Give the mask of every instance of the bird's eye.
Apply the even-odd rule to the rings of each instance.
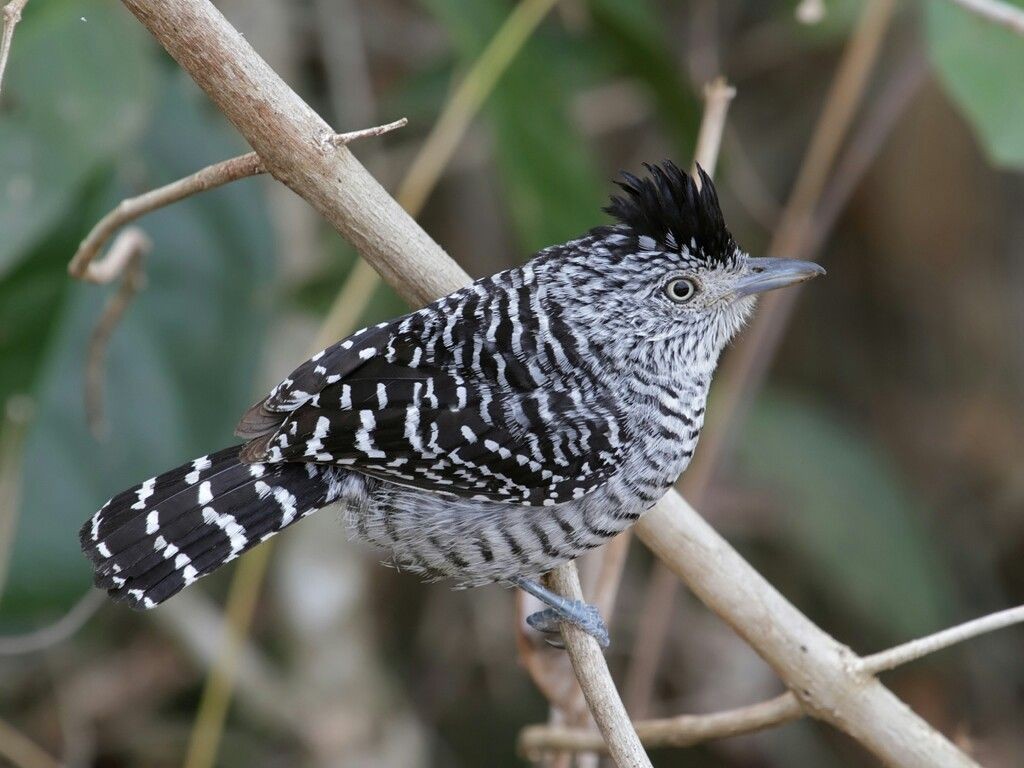
[[[696,293],[696,286],[693,281],[686,278],[674,278],[666,283],[664,291],[668,298],[677,303],[684,303],[690,300]]]

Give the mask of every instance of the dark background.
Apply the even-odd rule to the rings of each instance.
[[[812,620],[862,654],[1024,601],[1024,176],[1024,40],[935,0],[899,3],[848,142],[867,145],[865,173],[831,173],[824,199],[854,182],[814,256],[830,273],[804,290],[768,377],[701,512]],[[94,438],[82,409],[87,338],[113,289],[69,280],[65,265],[90,226],[117,202],[246,149],[230,126],[119,3],[31,0],[17,30],[0,108],[0,404],[0,632],[17,635],[57,620],[87,592],[90,571],[76,544],[79,524],[120,488],[228,443],[238,414],[299,361],[355,261],[351,249],[294,195],[266,179],[246,181],[175,204],[141,220],[155,246],[145,264],[147,285],[114,333],[106,361],[106,430]],[[531,251],[606,221],[600,209],[618,170],[669,157],[685,166],[692,156],[703,83],[722,72],[737,87],[717,176],[725,214],[739,242],[754,255],[766,251],[862,2],[826,0],[826,19],[810,27],[796,21],[793,2],[563,0],[532,37],[485,104],[419,219],[474,277],[523,261]],[[306,521],[280,540],[272,561],[218,760],[221,765],[515,766],[518,728],[547,718],[546,704],[517,663],[511,593],[496,587],[458,593],[379,567],[377,554],[348,543],[342,526],[328,515]],[[184,754],[231,574],[229,568],[147,616],[104,603],[74,636],[0,659],[0,718],[69,765],[178,765]],[[233,0],[218,5],[287,81],[340,131],[408,116],[409,127],[352,149],[393,191],[457,83],[513,5],[503,0]],[[988,766],[1024,763],[1022,629],[1009,629],[917,662],[884,677],[903,699]],[[704,712],[758,701],[782,690],[771,670],[685,591],[677,602],[650,714]],[[873,766],[861,748],[826,726],[804,721],[771,732],[653,755],[664,766]],[[630,550],[608,657],[618,680],[627,674],[652,558],[636,543]],[[405,311],[393,293],[380,287],[365,314],[367,322]]]

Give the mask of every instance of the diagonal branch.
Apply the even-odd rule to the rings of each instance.
[[[756,732],[799,719],[804,716],[803,708],[793,694],[788,692],[769,700],[751,705],[705,715],[687,715],[638,721],[633,724],[642,743],[646,748],[685,747],[716,739]],[[524,728],[518,737],[518,750],[525,757],[533,759],[542,751],[561,750],[575,752],[605,752],[604,744],[599,735],[586,729],[544,725],[535,725]]]
[[[99,251],[118,229],[148,213],[199,193],[213,189],[238,180],[265,173],[266,169],[255,151],[208,166],[188,176],[133,198],[123,200],[94,226],[82,242],[68,266],[69,275],[88,282],[106,283],[110,281],[109,273],[119,274],[122,269],[108,259],[94,263]],[[331,136],[326,140],[329,146],[338,147],[362,138],[379,136],[405,126],[408,122],[405,117],[391,123]]]

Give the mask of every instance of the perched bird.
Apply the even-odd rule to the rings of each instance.
[[[537,577],[603,543],[632,524],[664,494],[690,462],[704,418],[706,398],[719,355],[750,315],[758,293],[804,281],[825,272],[817,264],[787,259],[751,258],[737,246],[724,222],[713,183],[701,169],[697,180],[667,161],[641,179],[625,172],[606,211],[617,221],[539,252],[526,264],[482,279],[408,315],[360,331],[311,357],[244,414],[235,433],[247,441],[192,461],[114,496],[82,526],[80,545],[95,565],[95,584],[136,608],[151,608],[303,517],[325,507],[340,508],[356,536],[387,550],[393,565],[431,579],[452,578],[462,587],[499,582],[520,586],[550,606],[529,621],[546,632],[569,620],[607,644],[607,631],[595,609],[547,591]]]

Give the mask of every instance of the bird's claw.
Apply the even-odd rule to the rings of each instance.
[[[547,643],[557,648],[564,648],[565,646],[560,635],[560,624],[564,621],[572,624],[595,638],[602,650],[610,645],[610,636],[606,625],[596,607],[581,601],[574,600],[559,608],[548,608],[529,615],[526,620],[531,627],[548,636],[544,638]]]

